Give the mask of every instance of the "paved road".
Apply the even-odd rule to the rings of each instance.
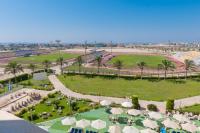
[[[89,99],[94,102],[99,102],[103,100],[108,100],[113,102],[119,104],[125,101],[130,101],[130,99],[120,98],[110,97],[100,96],[86,95],[74,92],[64,86],[55,75],[51,75],[50,74],[49,79],[54,86],[56,90],[60,91],[65,95],[69,97],[72,97],[80,99]],[[148,104],[155,104],[161,112],[165,112],[165,102],[148,101],[143,100],[139,100],[140,105],[142,108],[146,108]]]

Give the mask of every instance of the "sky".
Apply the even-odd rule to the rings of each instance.
[[[96,42],[154,42],[183,41],[200,41],[200,0],[0,0],[0,42],[49,42],[58,39],[64,42],[83,42],[86,40],[90,42],[98,41]]]

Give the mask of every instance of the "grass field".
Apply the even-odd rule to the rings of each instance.
[[[162,60],[167,59],[163,56],[153,55],[146,56],[148,55],[119,55],[113,58],[109,61],[109,64],[113,64],[116,60],[121,60],[123,63],[123,67],[126,68],[137,67],[137,63],[143,61],[145,62],[147,66],[153,68],[157,67],[158,64],[161,64]]]
[[[184,79],[182,80],[174,81],[176,80],[163,80],[159,81],[157,80],[153,81],[147,80],[139,80],[141,79],[135,80],[131,80],[119,78],[110,79],[105,77],[99,77],[97,76],[92,78],[90,77],[82,76],[78,75],[72,76],[67,75],[65,76],[59,76],[59,78],[66,86],[74,91],[79,92],[85,94],[102,95],[107,96],[122,97],[136,95],[141,99],[148,100],[162,101],[170,98],[174,99],[178,99],[191,96],[200,95],[200,83],[197,79],[189,80],[185,81]]]
[[[196,105],[186,107],[181,109],[181,111],[186,112],[191,112],[200,114],[200,104],[196,104]]]
[[[48,61],[55,62],[59,57],[63,57],[64,59],[68,59],[77,57],[79,55],[77,54],[61,53],[62,54],[58,53],[50,53],[52,54],[42,55],[38,55],[27,57],[20,57],[13,59],[13,61],[17,61],[17,62],[22,64],[37,63],[41,63],[45,60],[50,60]]]

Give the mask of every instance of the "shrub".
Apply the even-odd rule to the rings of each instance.
[[[149,104],[148,106],[147,104],[147,109],[150,111],[158,111],[157,106],[153,104]]]
[[[132,99],[133,108],[136,109],[140,109],[139,101],[137,96],[132,96],[131,100]]]
[[[174,109],[174,100],[172,99],[168,99],[170,100],[167,100],[166,106],[166,110],[169,111],[175,110]]]
[[[71,107],[73,111],[77,111],[79,108],[77,102],[73,101],[75,102],[71,102]]]
[[[78,109],[78,111],[79,113],[89,111],[91,109],[89,107],[85,106],[86,107],[82,107]]]
[[[39,116],[35,113],[34,112],[31,116],[31,113],[28,117],[29,120],[32,121],[39,119]]]
[[[48,98],[55,98],[55,95],[53,94],[48,94]]]

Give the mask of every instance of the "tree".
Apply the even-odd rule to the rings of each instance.
[[[194,67],[194,62],[191,60],[186,59],[185,61],[184,59],[185,67],[185,78],[186,80],[187,76],[188,71]]]
[[[51,64],[52,63],[48,60],[44,60],[43,62],[44,68],[45,66],[45,71],[48,72],[49,68]]]
[[[162,60],[162,66],[165,72],[165,76],[164,74],[166,80],[167,72],[168,70],[173,67],[173,65],[171,61],[167,60]]]
[[[98,72],[99,74],[99,69],[101,65],[102,61],[102,57],[101,56],[97,56],[96,59],[98,68]]]
[[[139,68],[141,72],[141,79],[142,79],[144,67],[146,66],[146,63],[142,61],[138,63],[137,64],[137,65]]]
[[[122,68],[123,64],[121,60],[116,60],[114,63],[114,65],[118,70],[118,72],[119,70],[118,75],[120,75],[120,71]]]
[[[139,101],[137,96],[132,96],[131,98],[132,100],[133,108],[136,109],[140,109]]]
[[[82,64],[83,64],[83,61],[82,56],[78,56],[77,59],[77,61],[79,69],[79,73],[80,73]]]
[[[172,112],[170,111],[174,110],[174,100],[172,99],[168,99],[170,100],[167,100],[166,106],[166,110]]]
[[[23,72],[23,66],[22,68],[21,64],[19,64],[16,62],[12,62],[8,63],[8,64],[5,69],[5,73],[8,72],[14,75],[16,85],[17,84],[18,85],[17,81],[16,74],[20,72]]]
[[[159,75],[161,68],[162,70],[162,64],[158,64],[157,67],[158,74],[158,78],[160,78],[160,73]]]
[[[57,60],[57,64],[61,65],[60,66],[61,75],[62,73],[63,75],[63,70],[64,58],[63,57],[59,57]]]
[[[32,73],[32,77],[33,76],[33,72],[34,74],[36,67],[37,69],[37,65],[36,65],[32,63],[30,64],[29,64],[28,68],[31,69]]]

